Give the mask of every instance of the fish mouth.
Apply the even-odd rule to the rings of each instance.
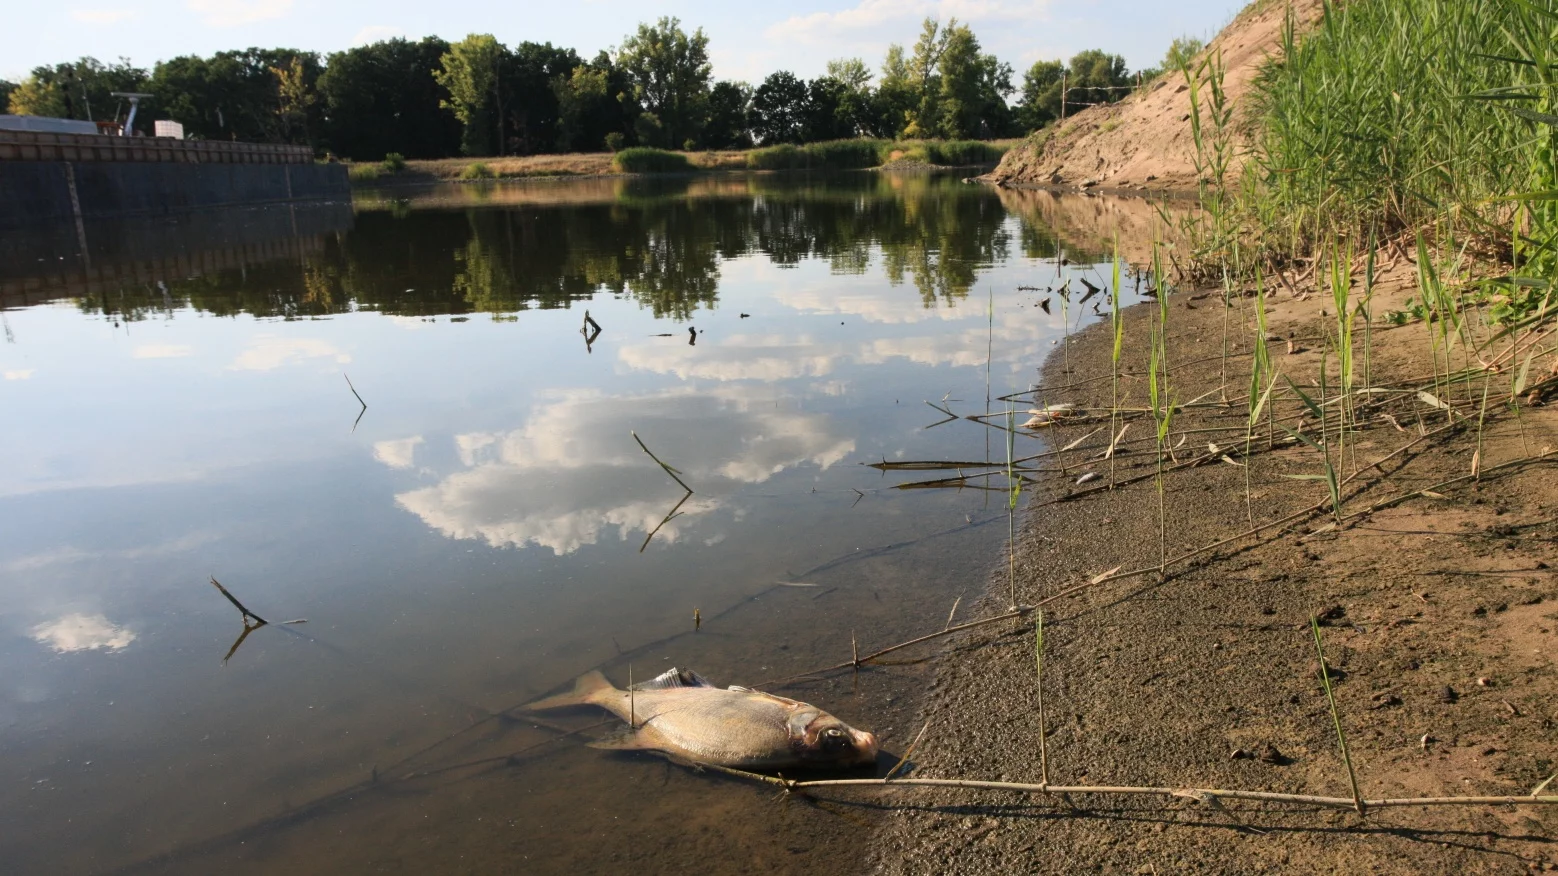
[[[878,752],[878,743],[875,735],[868,731],[855,730],[851,728],[858,763],[863,764],[873,763],[877,760]]]

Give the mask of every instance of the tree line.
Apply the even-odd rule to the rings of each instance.
[[[905,307],[933,307],[965,299],[984,269],[1018,251],[1030,258],[1055,258],[1061,249],[1050,228],[1026,216],[1015,233],[1005,207],[971,188],[928,177],[897,178],[863,175],[818,186],[777,178],[756,178],[739,192],[697,193],[688,179],[623,179],[614,200],[520,210],[358,210],[350,231],[323,235],[319,249],[306,255],[201,276],[140,284],[76,301],[81,310],[143,321],[189,306],[221,317],[242,313],[291,320],[359,310],[402,315],[513,314],[523,310],[565,308],[605,292],[634,301],[657,317],[686,319],[718,305],[722,263],[756,255],[780,266],[821,258],[838,274],[861,274],[878,265],[892,286],[905,286]]]
[[[531,41],[507,47],[490,34],[473,34],[460,41],[393,39],[326,55],[283,48],[238,50],[160,61],[149,71],[124,60],[106,65],[92,58],[37,68],[21,83],[0,82],[0,100],[14,113],[91,120],[119,119],[126,107],[111,92],[147,92],[154,96],[137,120],[138,133],[150,133],[153,117],[179,121],[191,138],[298,144],[363,162],[395,153],[411,159],[612,150],[638,145],[675,149],[728,149],[862,137],[976,139],[1018,136],[1049,124],[1061,114],[1063,81],[1069,106],[1117,101],[1158,71],[1129,72],[1123,58],[1094,48],[1065,61],[1037,61],[1015,86],[1013,67],[984,51],[969,26],[927,18],[913,46],[891,45],[877,73],[858,57],[831,61],[825,75],[808,81],[781,70],[756,85],[713,79],[708,39],[701,28],[688,33],[677,18],[663,18],[642,24],[615,49],[585,60],[575,50]],[[1165,69],[1199,48],[1199,41],[1180,39],[1171,47]]]

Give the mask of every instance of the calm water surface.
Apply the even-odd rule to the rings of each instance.
[[[876,815],[871,808],[775,801],[769,791],[556,737],[599,720],[587,711],[535,721],[512,710],[596,666],[620,684],[680,665],[722,683],[756,683],[848,659],[852,632],[865,651],[940,627],[959,595],[966,617],[996,564],[1007,526],[1000,493],[891,489],[931,473],[881,473],[861,463],[884,460],[1005,458],[1002,437],[968,421],[940,425],[926,398],[975,414],[994,395],[1025,389],[1065,326],[1058,297],[1048,313],[1036,305],[1067,276],[1106,277],[1044,206],[950,178],[856,174],[821,179],[735,176],[662,183],[614,180],[366,195],[353,207],[253,211],[86,229],[86,259],[74,231],[15,237],[0,257],[3,315],[0,456],[0,856],[8,872],[750,872],[849,871]],[[878,733],[891,753],[905,746],[929,667],[911,663],[779,688]],[[208,576],[274,623],[252,632],[224,662],[244,625]],[[630,438],[634,431],[696,491],[689,498]],[[586,309],[603,330],[588,343],[580,328]],[[1069,309],[1072,324],[1095,318],[1090,304]]]

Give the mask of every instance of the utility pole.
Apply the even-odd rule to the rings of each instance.
[[[1064,122],[1066,115],[1067,87],[1067,73],[1063,69],[1062,76],[1061,100],[1060,117],[1060,121]]]

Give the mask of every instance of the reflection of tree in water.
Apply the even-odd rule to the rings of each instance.
[[[127,287],[115,294],[79,301],[82,308],[135,319],[188,306],[215,314],[299,319],[360,309],[402,315],[502,313],[568,307],[602,292],[632,298],[659,317],[690,320],[698,309],[716,306],[722,260],[759,255],[782,267],[822,258],[836,274],[866,273],[878,253],[890,283],[913,282],[926,308],[963,299],[975,284],[979,271],[1006,258],[1011,240],[1002,203],[985,189],[944,178],[857,173],[816,179],[793,176],[737,177],[697,192],[683,185],[623,184],[611,196],[580,204],[556,203],[414,210],[360,211],[351,232],[324,236],[307,254],[240,270],[227,270],[167,283]],[[1036,248],[1025,233],[1023,250]]]

